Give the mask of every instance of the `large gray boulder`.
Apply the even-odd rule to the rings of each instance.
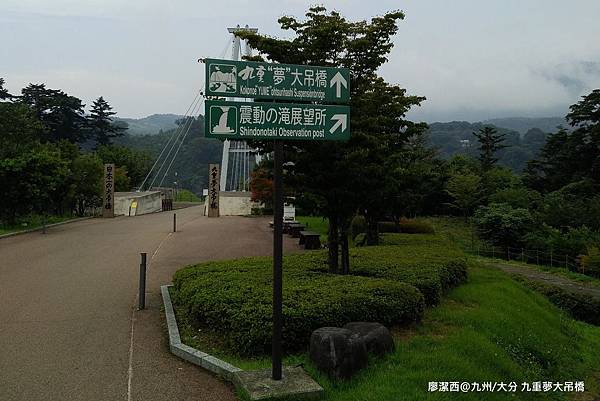
[[[388,329],[380,323],[368,322],[353,322],[345,325],[343,328],[359,336],[364,342],[368,352],[378,355],[382,355],[394,351],[394,344],[392,336]]]
[[[309,354],[311,359],[318,369],[327,373],[331,378],[338,379],[345,379],[349,378],[356,372],[367,365],[368,359],[368,354],[364,340],[357,334],[346,329],[334,327],[324,327],[316,330],[312,333],[310,341],[310,349]]]

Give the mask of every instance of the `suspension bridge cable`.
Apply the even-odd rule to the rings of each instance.
[[[152,187],[159,176],[175,145],[177,141],[181,136],[187,124],[189,115],[194,112],[197,103],[201,97],[201,92],[199,91],[192,104],[188,109],[186,113],[183,118],[183,124],[179,125],[177,129],[174,133],[172,137],[173,141],[166,144],[165,151],[168,147],[169,149],[167,154],[163,160],[159,168],[156,172],[149,186]]]
[[[229,40],[228,38],[227,43],[219,58],[223,59],[225,56],[225,55],[231,46],[233,42],[230,38]]]
[[[177,131],[176,129],[169,138],[166,144],[153,164],[150,170],[144,179],[138,190],[139,191],[143,190],[143,188],[148,179],[152,173],[154,169],[160,160],[166,149],[171,141],[175,136],[175,134]],[[187,116],[191,109],[193,104],[195,103],[197,99],[200,95],[200,92],[198,92],[186,111],[184,116]]]
[[[203,102],[201,100],[198,104],[198,108],[195,113],[193,113],[191,117],[191,121],[181,141],[180,142],[178,147],[169,165],[165,171],[164,175],[159,184],[159,187],[162,186],[163,182],[171,168],[188,134],[189,133],[194,122],[194,116],[195,114],[200,112],[201,106]]]
[[[159,176],[166,162],[169,158],[177,142],[186,128],[186,123],[187,125],[190,116],[185,116],[184,122],[178,129],[179,132],[176,137],[174,141],[173,141],[169,150],[152,180],[150,184],[150,188],[153,187],[156,180]],[[195,100],[192,111],[195,111],[199,100],[203,99],[200,95]]]

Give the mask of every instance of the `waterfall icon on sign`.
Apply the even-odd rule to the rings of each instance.
[[[210,132],[214,134],[229,134],[237,132],[237,108],[232,106],[210,106],[210,120],[209,122],[211,131]]]
[[[237,93],[237,69],[235,65],[221,64],[209,64],[209,88],[211,92],[222,93],[226,94],[229,93]]]

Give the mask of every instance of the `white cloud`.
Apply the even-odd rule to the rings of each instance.
[[[357,0],[322,1],[329,8],[335,8],[351,19],[365,19],[399,8],[406,12],[406,19],[402,22],[389,63],[381,70],[386,79],[408,88],[409,93],[426,96],[428,100],[411,115],[428,120],[443,119],[477,119],[507,115],[530,115],[561,114],[585,91],[598,86],[599,78],[593,67],[600,64],[600,25],[596,22],[600,11],[600,1],[588,0],[567,3],[557,0],[506,0],[501,2],[426,0],[385,0],[367,3]],[[289,0],[222,0],[217,2],[204,0],[179,0],[172,2],[157,0],[3,0],[0,6],[0,72],[12,90],[17,91],[31,80],[62,89],[89,102],[99,95],[104,95],[121,115],[139,116],[159,112],[184,112],[201,80],[202,70],[195,62],[197,57],[219,56],[228,41],[227,27],[247,23],[270,35],[285,36],[290,34],[280,30],[276,21],[279,16],[289,14],[301,18],[313,1]]]

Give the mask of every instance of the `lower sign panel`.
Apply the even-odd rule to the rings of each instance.
[[[205,104],[205,137],[242,140],[257,139],[298,140],[338,140],[342,141],[350,139],[350,106],[282,103],[218,101],[207,100]]]

